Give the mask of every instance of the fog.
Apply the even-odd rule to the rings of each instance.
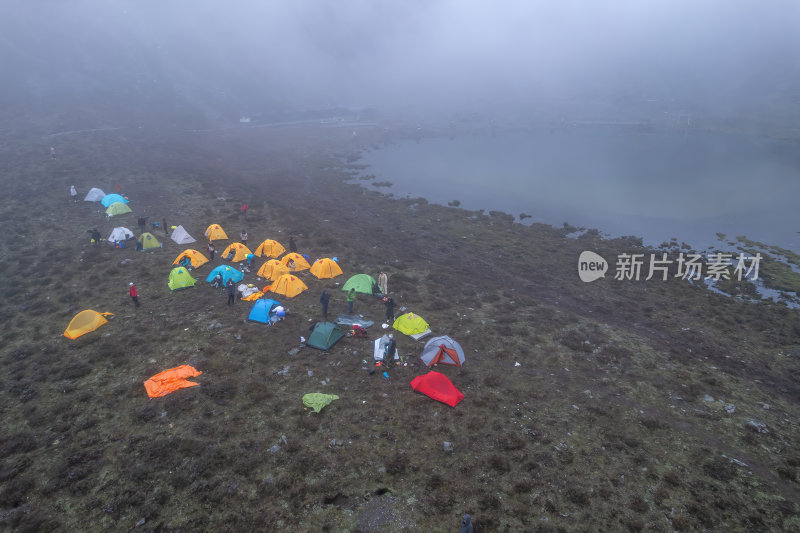
[[[496,3],[460,0],[407,1],[399,2],[295,0],[290,2],[240,1],[3,0],[0,6],[0,100],[5,118],[47,116],[76,109],[91,109],[107,118],[151,111],[169,114],[172,120],[233,120],[242,115],[276,110],[339,107],[374,108],[386,114],[452,117],[462,112],[538,113],[567,102],[590,103],[616,109],[661,108],[715,116],[800,118],[800,3],[794,0],[664,0],[546,1],[516,0]]]

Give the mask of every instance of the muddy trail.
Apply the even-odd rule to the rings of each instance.
[[[405,136],[403,128],[349,130],[308,124],[195,132],[124,129],[87,131],[57,137],[56,159],[47,152],[55,140],[38,135],[3,136],[0,151],[6,196],[0,214],[10,236],[0,244],[3,275],[2,432],[0,436],[0,524],[21,531],[75,530],[220,531],[267,529],[286,531],[451,531],[468,512],[479,531],[576,530],[798,530],[798,310],[724,297],[670,276],[670,280],[580,282],[576,272],[579,253],[589,249],[608,259],[622,253],[648,253],[635,238],[604,240],[591,231],[576,240],[565,237],[575,228],[517,224],[509,214],[475,212],[429,204],[424,198],[396,198],[359,187],[359,151]],[[145,253],[90,243],[87,231],[97,227],[104,237],[119,224],[136,232],[138,216],[185,227],[199,242],[189,246],[205,252],[204,229],[216,222],[233,238],[246,228],[250,245],[272,237],[287,246],[289,234],[310,258],[338,256],[344,275],[329,281],[299,273],[309,289],[292,299],[275,296],[290,313],[272,328],[247,321],[251,303],[226,304],[226,295],[203,281],[220,258],[192,272],[198,286],[171,293],[165,284],[174,258],[184,249],[154,229],[164,248]],[[425,317],[435,335],[450,335],[466,349],[463,368],[437,367],[466,395],[454,409],[412,391],[409,381],[428,371],[417,359],[424,342],[397,333],[402,364],[374,374],[369,340],[346,337],[327,352],[305,347],[299,340],[320,317],[320,290],[331,292],[330,317],[347,310],[341,285],[352,274],[388,272],[390,293],[399,306]],[[153,374],[183,364],[199,369],[198,386],[149,400],[142,383]],[[68,187],[74,183],[82,196],[92,186],[127,195],[134,213],[108,219],[96,203],[69,201]],[[84,308],[115,313],[107,325],[74,341],[61,336],[73,315]],[[359,294],[354,311],[375,322],[369,338],[379,337],[385,309],[379,299]],[[341,398],[314,415],[300,401],[305,392],[334,393]],[[139,287],[142,306],[135,309],[126,292],[131,280]],[[252,271],[244,282],[264,286]]]

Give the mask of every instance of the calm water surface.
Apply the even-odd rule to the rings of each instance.
[[[730,238],[740,235],[800,252],[800,147],[799,143],[742,136],[689,132],[650,132],[616,128],[575,128],[560,130],[404,141],[365,153],[363,162],[371,166],[366,172],[377,175],[376,181],[391,181],[394,185],[387,190],[397,196],[425,197],[431,202],[443,204],[457,199],[465,209],[501,210],[516,215],[529,213],[534,221],[557,225],[564,223],[598,229],[613,236],[635,235],[654,245],[674,237],[697,248],[721,247],[715,233],[724,233]]]

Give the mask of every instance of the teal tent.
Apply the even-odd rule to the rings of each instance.
[[[344,332],[337,324],[329,322],[317,322],[310,333],[307,345],[322,350],[328,350],[338,341],[345,336]]]
[[[356,274],[348,279],[341,289],[344,291],[348,291],[353,287],[357,292],[371,295],[377,293],[378,287],[376,280],[372,277],[366,274]]]
[[[227,265],[222,265],[212,270],[206,279],[206,282],[211,283],[219,272],[222,276],[225,285],[229,279],[233,279],[234,283],[237,283],[243,279],[244,275],[243,273],[236,269]]]
[[[101,199],[101,203],[104,207],[108,208],[114,203],[120,202],[126,204],[130,202],[124,197],[118,194],[107,194]]]

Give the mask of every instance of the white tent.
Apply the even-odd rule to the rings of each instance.
[[[182,225],[178,225],[173,231],[171,235],[172,240],[179,244],[187,244],[192,243],[197,241],[184,229]]]
[[[108,238],[108,242],[112,244],[116,242],[125,241],[125,240],[134,238],[133,232],[127,228],[123,227],[115,227]]]
[[[101,201],[106,195],[101,189],[97,188],[91,188],[84,199],[84,201],[88,201],[97,202]]]

